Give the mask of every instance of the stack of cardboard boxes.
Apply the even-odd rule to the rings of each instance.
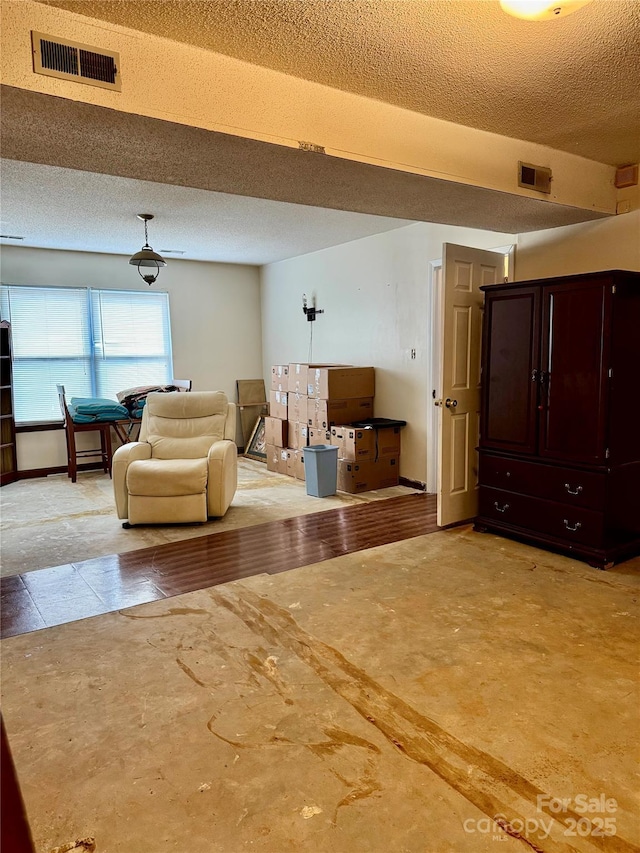
[[[354,493],[397,484],[400,447],[399,427],[394,430],[369,428],[354,430],[347,425],[372,419],[375,388],[375,372],[373,367],[293,363],[271,367],[270,416],[266,418],[265,431],[268,470],[304,479],[304,448],[310,445],[334,444],[338,446],[338,489]]]
[[[340,425],[331,428],[331,443],[338,446],[338,468],[337,487],[339,491],[356,493],[393,486],[399,483],[400,432],[401,426],[393,426],[381,428],[372,425],[360,427]]]

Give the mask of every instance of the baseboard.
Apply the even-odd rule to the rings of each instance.
[[[57,466],[57,467],[23,470],[17,472],[17,479],[23,479],[38,478],[63,473],[67,473],[67,466]],[[421,491],[426,491],[426,484],[416,480],[400,477],[398,484]],[[77,471],[98,470],[102,470],[102,465],[95,463],[83,463],[77,466]],[[239,456],[242,452],[239,447]]]
[[[407,487],[426,492],[426,484],[419,481],[403,477],[399,477],[399,484]]]
[[[50,475],[54,475],[63,473],[67,474],[67,466],[58,466],[38,469],[19,470],[17,473],[17,480],[46,477]],[[77,471],[99,470],[103,470],[102,465],[98,463],[82,463],[77,466]]]

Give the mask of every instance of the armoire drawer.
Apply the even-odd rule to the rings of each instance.
[[[580,507],[573,507],[559,503],[497,489],[480,486],[480,517],[486,521],[491,520],[535,533],[545,534],[563,540],[568,543],[575,543],[598,548],[603,546],[604,534],[604,514]]]
[[[584,471],[523,460],[517,460],[480,453],[480,482],[488,486],[563,503],[572,506],[603,510],[605,505],[606,475],[602,473]]]

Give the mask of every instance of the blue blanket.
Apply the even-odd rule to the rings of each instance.
[[[72,397],[68,405],[69,412],[73,421],[77,423],[107,422],[117,420],[129,420],[129,413],[127,409],[116,401],[108,399],[98,398],[80,398]]]

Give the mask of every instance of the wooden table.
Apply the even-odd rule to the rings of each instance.
[[[137,434],[138,436],[141,422],[141,418],[130,418],[111,422],[117,437],[121,445],[137,440]]]

